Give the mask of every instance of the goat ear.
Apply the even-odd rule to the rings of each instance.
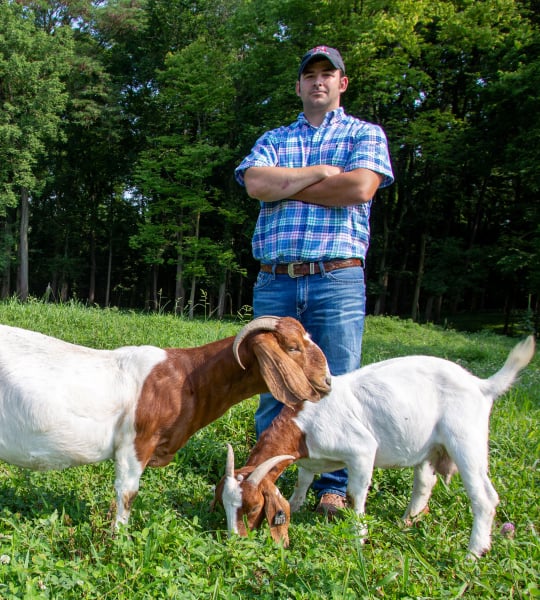
[[[287,548],[289,545],[288,531],[290,522],[290,504],[280,493],[276,486],[271,486],[271,491],[263,492],[265,503],[265,514],[270,530],[271,537],[276,543],[283,542],[283,547]]]
[[[262,375],[270,391],[275,398],[293,409],[305,400],[316,402],[320,400],[320,395],[311,385],[302,370],[281,348],[273,335],[265,335],[263,340],[254,342],[253,348],[259,364]]]

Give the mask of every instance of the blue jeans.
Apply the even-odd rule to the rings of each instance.
[[[254,288],[253,303],[254,317],[269,315],[294,317],[300,321],[326,355],[331,373],[337,375],[357,369],[360,365],[365,312],[365,292],[364,271],[362,267],[353,267],[335,270],[325,273],[321,262],[321,273],[294,278],[286,274],[259,272]],[[259,405],[255,415],[255,423],[257,438],[267,428],[280,411],[283,405],[270,394],[261,394]],[[345,497],[347,484],[347,471],[343,469],[332,473],[322,474],[312,486],[319,497],[324,493],[335,493]]]

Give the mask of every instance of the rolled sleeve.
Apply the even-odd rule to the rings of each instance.
[[[366,124],[367,126],[359,131],[357,140],[355,144],[354,149],[347,163],[346,170],[349,171],[360,168],[368,169],[380,174],[384,177],[379,187],[382,188],[389,186],[394,182],[394,177],[388,147],[386,136],[383,130],[380,126],[372,124]]]
[[[272,137],[271,132],[267,132],[257,140],[251,151],[235,169],[235,178],[238,183],[245,187],[245,172],[252,167],[257,167],[278,166],[278,157]]]

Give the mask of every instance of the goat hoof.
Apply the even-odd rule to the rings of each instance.
[[[429,506],[425,506],[423,509],[413,516],[407,515],[409,516],[404,517],[403,522],[406,527],[412,527],[418,522],[426,515],[429,514]]]
[[[489,552],[489,548],[485,548],[483,549],[478,551],[470,550],[469,551],[466,557],[466,559],[472,561],[476,561],[484,556]]]

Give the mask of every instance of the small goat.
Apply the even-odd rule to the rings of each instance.
[[[31,331],[2,325],[0,329],[0,460],[34,470],[59,469],[111,459],[115,461],[117,510],[115,524],[126,524],[139,487],[140,478],[146,466],[165,466],[195,432],[221,416],[233,405],[257,393],[269,390],[286,405],[294,406],[303,400],[318,401],[329,389],[330,375],[324,354],[310,339],[299,322],[290,318],[262,317],[247,324],[237,335],[198,347],[161,349],[153,346],[129,346],[111,350],[98,350],[72,344]]]
[[[374,467],[387,468],[415,467],[412,497],[403,517],[407,522],[426,510],[438,472],[448,480],[458,469],[472,506],[473,525],[469,546],[470,555],[480,556],[490,549],[491,527],[499,498],[488,477],[488,438],[489,418],[493,401],[510,387],[518,374],[532,359],[535,349],[534,337],[530,336],[511,351],[503,367],[488,379],[479,379],[455,363],[435,357],[415,356],[396,358],[372,364],[350,373],[332,378],[332,391],[317,404],[306,403],[294,409],[285,406],[254,447],[244,467],[234,472],[234,457],[230,445],[225,475],[216,488],[215,499],[225,506],[229,531],[245,535],[247,529],[258,527],[266,515],[273,538],[288,545],[289,504],[281,495],[275,483],[282,471],[294,461],[298,461],[298,481],[290,502],[290,510],[295,511],[302,505],[315,473],[328,472],[344,467],[348,468],[348,495],[357,514],[362,516]]]

